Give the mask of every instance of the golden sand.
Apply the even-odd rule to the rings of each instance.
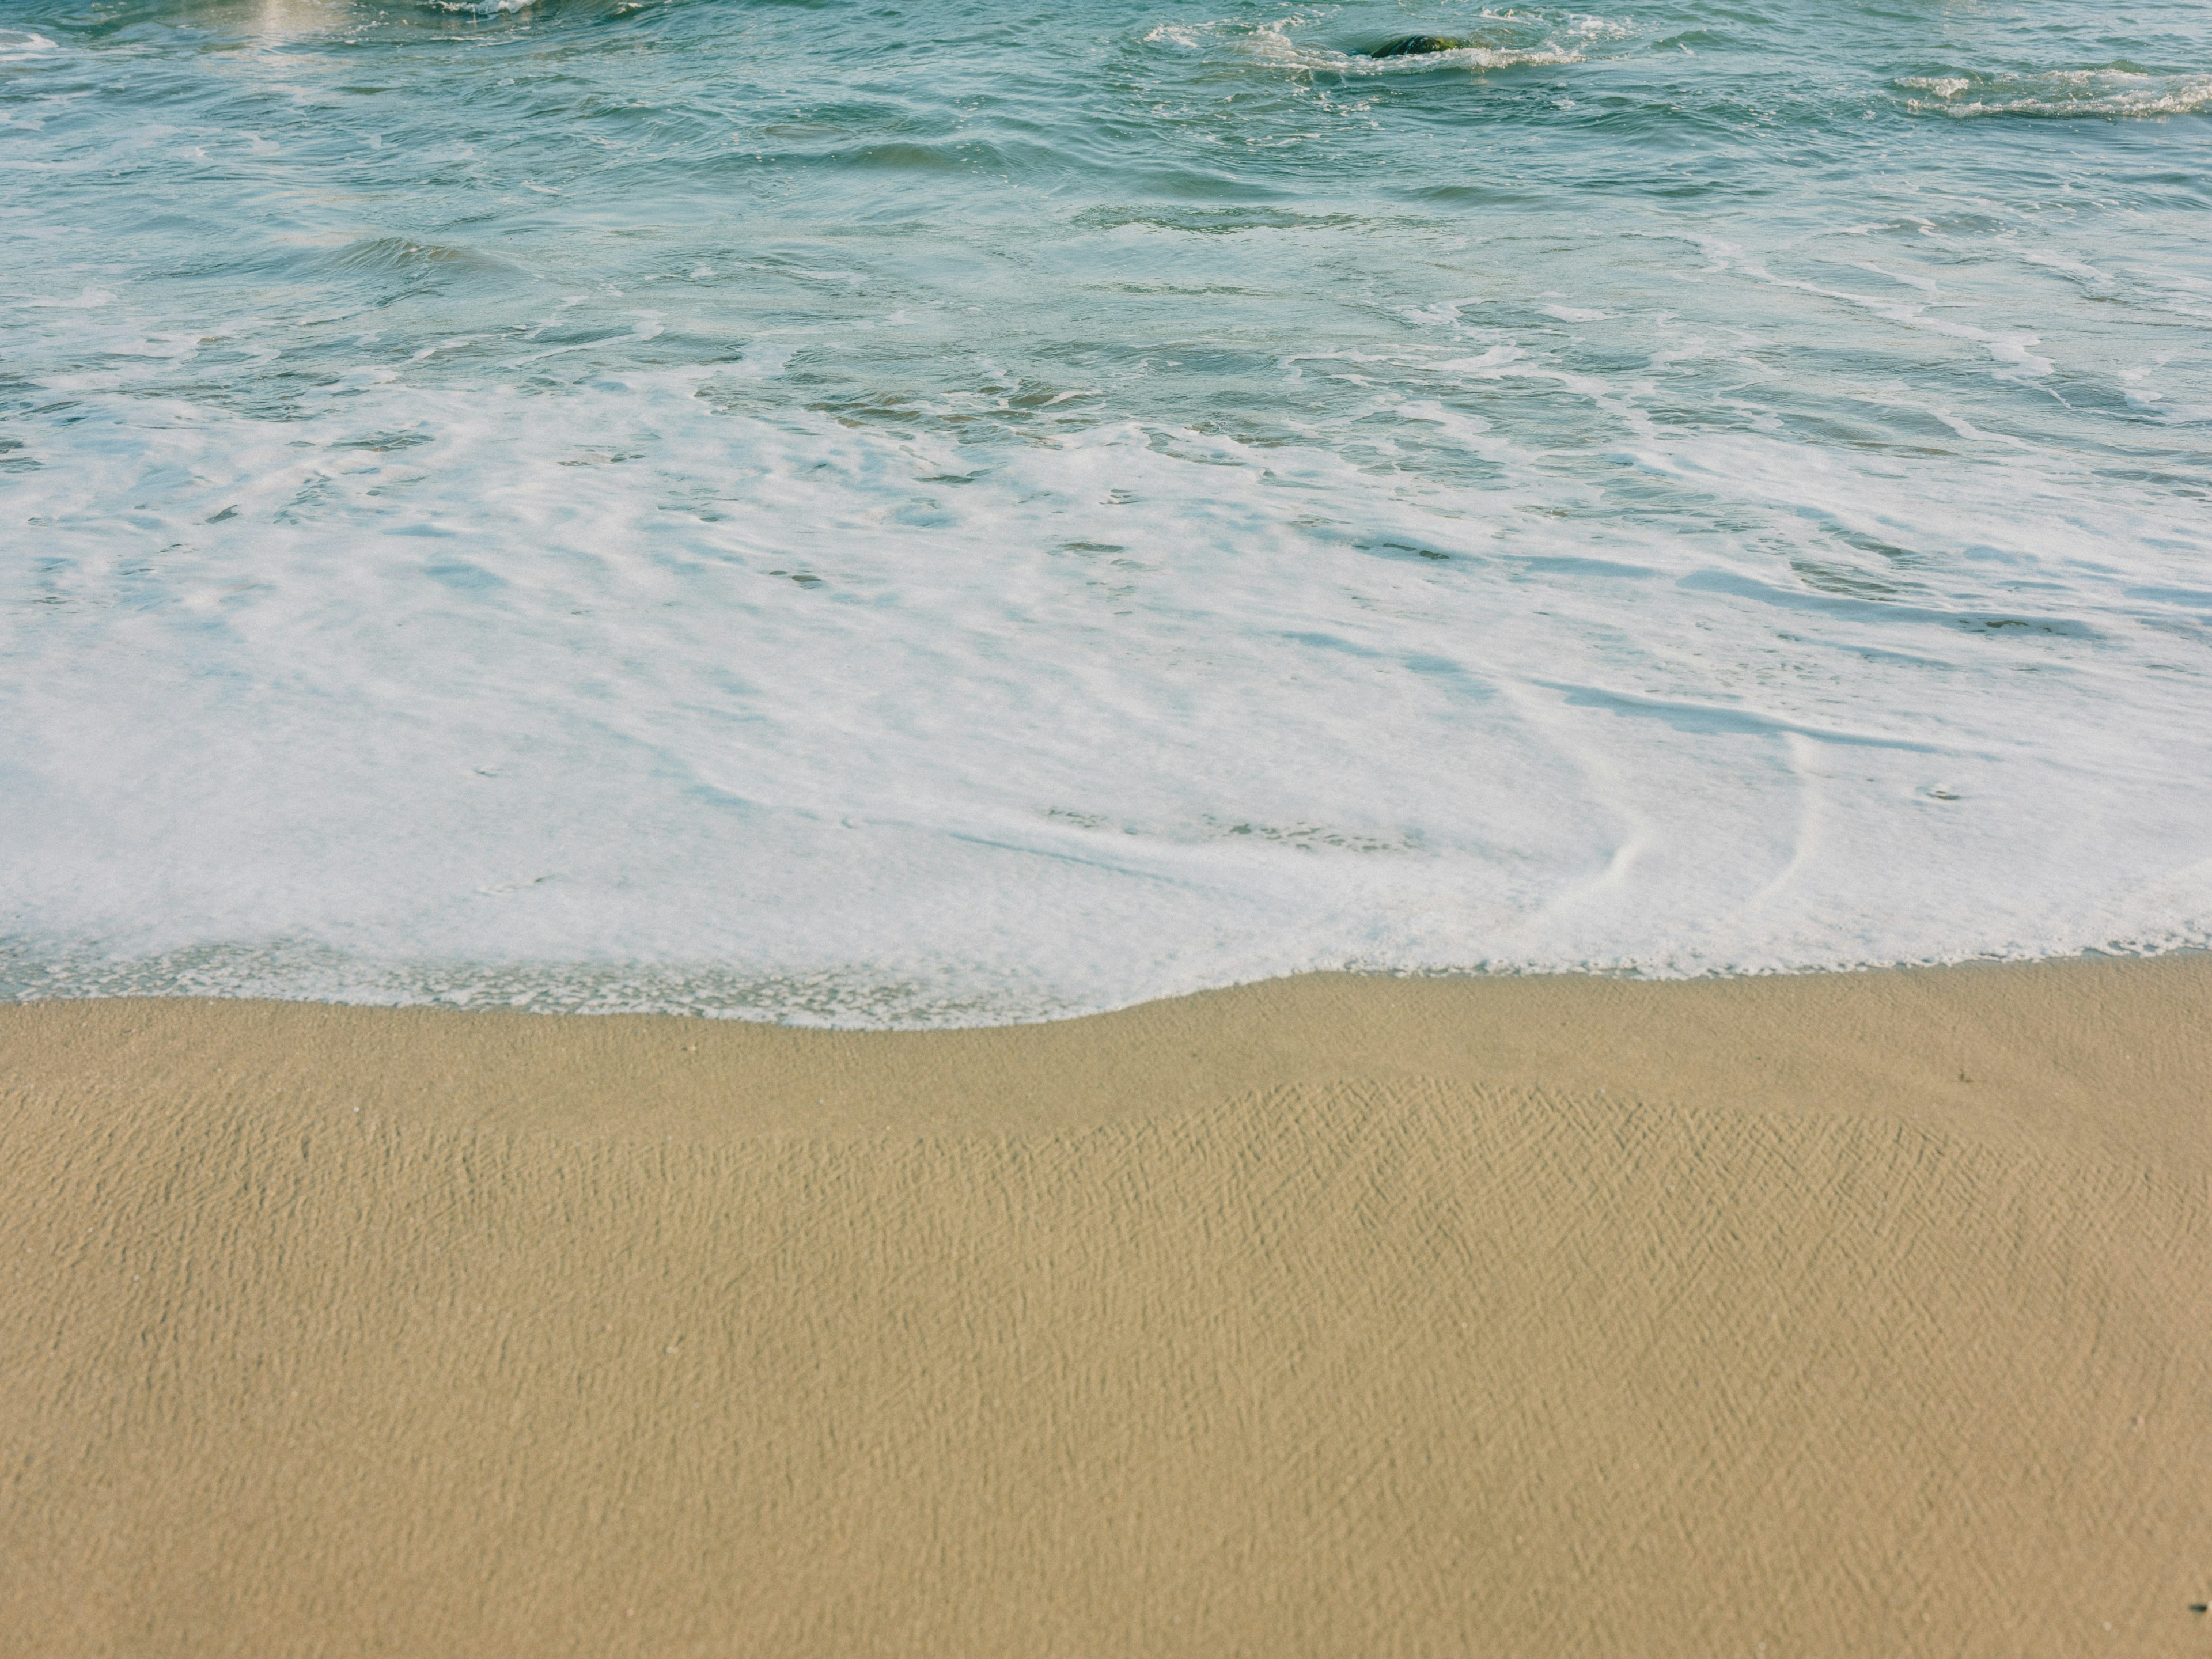
[[[2173,958],[1712,982],[1302,978],[1047,1026],[931,1034],[817,1033],[715,1022],[140,1000],[0,1008],[0,1651],[11,1656],[914,1656],[1830,1655],[2212,1652],[2212,958]]]

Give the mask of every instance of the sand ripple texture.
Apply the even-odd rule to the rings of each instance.
[[[17,1659],[392,1653],[525,1656],[733,1654],[1527,1655],[2187,1653],[2205,1639],[2212,1306],[2205,961],[1677,985],[1299,981],[1051,1028],[854,1036],[704,1022],[118,1001],[0,1011],[10,1063],[0,1101],[0,1624]]]

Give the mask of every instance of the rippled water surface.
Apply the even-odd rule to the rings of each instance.
[[[2212,930],[2212,13],[2203,3],[1664,3],[1634,9],[946,0],[927,5],[587,0],[505,4],[0,3],[0,994],[173,990],[712,1011],[869,1024],[1035,1017],[1307,967],[1740,970],[2206,944]],[[1428,56],[1364,55],[1413,33],[1463,43]]]

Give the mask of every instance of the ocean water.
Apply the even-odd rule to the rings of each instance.
[[[1723,973],[2205,945],[2212,928],[2212,6],[2048,0],[1675,0],[1592,10],[1410,0],[1290,8],[1218,0],[0,0],[0,996],[157,991],[684,1010],[858,1025],[1029,1019],[1307,968]],[[1464,39],[1448,53],[1375,61],[1362,52],[1413,32]]]

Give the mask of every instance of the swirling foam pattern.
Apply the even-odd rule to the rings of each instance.
[[[2112,9],[2069,0],[1953,8],[1674,0],[1620,13],[1453,5],[582,1],[438,7],[340,0],[0,0],[0,136],[9,257],[0,293],[0,994],[187,991],[703,1011],[860,1024],[1027,1018],[1312,966],[1700,973],[2203,945],[2212,935],[2212,12],[2190,0]],[[1364,50],[1415,32],[1466,44],[1381,61]]]

